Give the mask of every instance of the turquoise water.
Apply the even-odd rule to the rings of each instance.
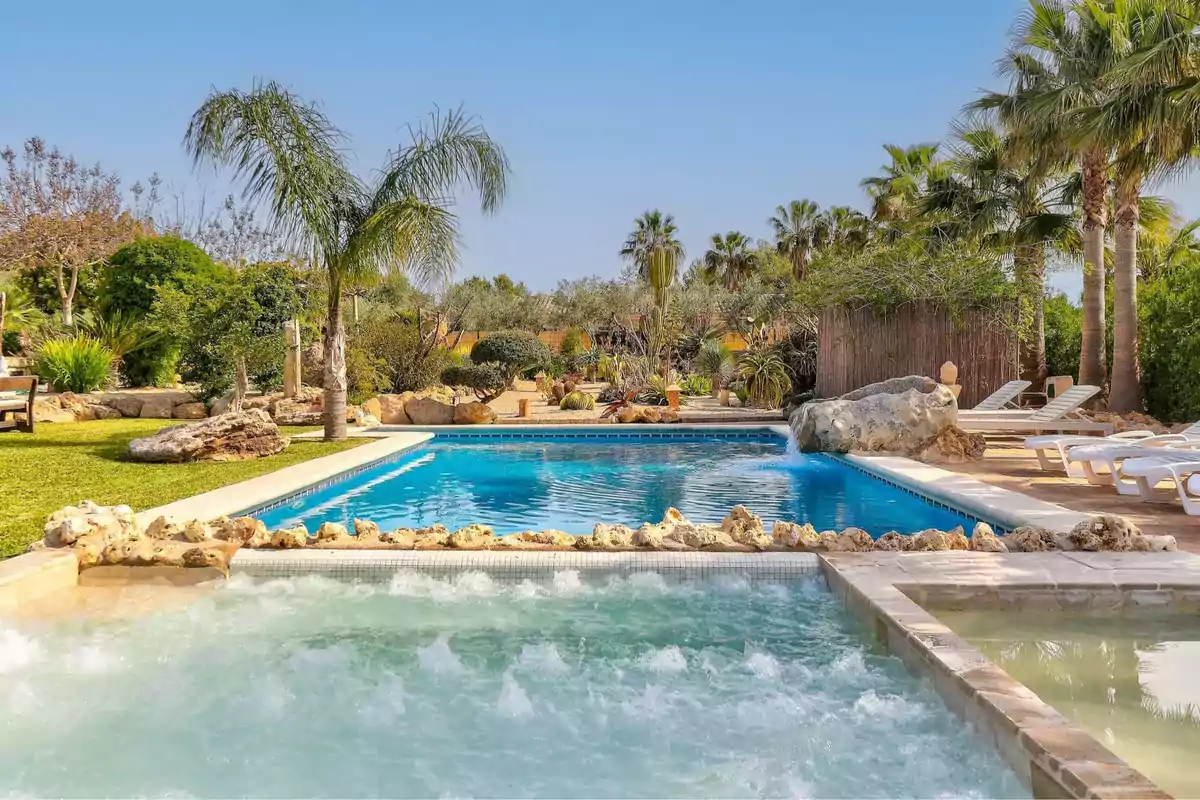
[[[734,504],[743,503],[769,523],[777,519],[811,522],[818,530],[860,527],[876,536],[891,530],[910,533],[929,528],[973,527],[970,521],[825,456],[788,453],[784,438],[774,436],[750,439],[712,436],[671,439],[603,438],[489,439],[440,437],[431,443],[258,516],[273,528],[303,523],[313,530],[326,520],[348,523],[355,517],[373,520],[384,529],[442,523],[453,529],[476,521],[491,524],[498,534],[547,528],[587,534],[598,521],[633,525],[661,519],[665,510],[674,505],[695,522],[720,522]]]
[[[975,739],[926,684],[913,678],[897,660],[872,649],[818,577],[754,584],[732,576],[674,585],[651,573],[594,582],[564,571],[545,583],[504,584],[475,572],[444,579],[403,572],[383,585],[354,585],[313,577],[256,583],[236,578],[187,606],[129,620],[0,625],[0,771],[5,791],[16,796],[385,797],[992,797],[1029,796],[993,751]]]

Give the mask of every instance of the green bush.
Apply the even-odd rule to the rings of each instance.
[[[700,346],[694,364],[694,369],[709,379],[710,383],[719,387],[725,386],[733,379],[735,372],[735,366],[733,354],[728,348],[715,339],[704,339]]]
[[[188,292],[194,291],[204,284],[222,281],[229,272],[214,263],[204,251],[192,243],[172,236],[139,239],[118,249],[110,258],[101,275],[99,310],[105,315],[119,313],[137,321],[149,315],[158,297],[160,288],[172,288]],[[129,354],[123,361],[121,367],[124,376],[131,385],[155,385],[169,382],[173,377],[180,353],[178,344],[173,338],[165,338]]]
[[[1070,375],[1077,380],[1081,346],[1081,333],[1082,309],[1072,304],[1064,293],[1059,292],[1047,293],[1044,303],[1045,346],[1048,376]]]
[[[577,329],[569,329],[565,334],[559,349],[559,354],[567,359],[574,357],[584,352],[582,337],[582,332]]]
[[[647,405],[668,405],[669,401],[667,394],[667,388],[674,379],[674,375],[667,379],[657,374],[650,374],[645,380],[644,387],[637,397],[637,402]]]
[[[415,320],[394,317],[389,319],[366,319],[349,336],[348,350],[361,350],[379,361],[379,367],[386,376],[389,387],[394,392],[419,391],[437,383],[443,370],[456,358],[452,352],[444,348],[431,346],[431,342],[418,330]]]
[[[687,396],[707,396],[711,394],[712,390],[712,384],[709,378],[699,374],[687,374],[679,383],[682,393]]]
[[[477,364],[490,363],[497,363],[505,374],[506,386],[511,386],[517,375],[529,368],[551,362],[551,354],[548,347],[534,334],[524,331],[501,331],[484,338],[475,344],[471,352],[471,361]]]
[[[1144,392],[1148,412],[1160,420],[1178,422],[1200,420],[1200,331],[1200,259],[1193,259],[1177,266],[1171,272],[1144,283],[1139,291],[1140,333],[1140,354]]]
[[[505,376],[499,366],[491,363],[478,364],[468,363],[447,367],[441,374],[442,383],[448,386],[464,386],[472,389],[483,402],[489,402],[502,394],[507,387]]]
[[[57,391],[68,391],[78,393],[90,392],[109,384],[115,355],[98,341],[82,336],[66,339],[56,339],[45,342],[34,357],[34,368],[38,376],[52,384]]]
[[[593,410],[595,407],[595,398],[589,394],[579,391],[574,391],[564,396],[560,403],[560,409],[565,410]]]
[[[745,400],[754,407],[767,408],[777,408],[782,405],[783,399],[791,387],[786,364],[774,349],[759,353],[751,352],[744,353],[738,363],[738,371],[745,385],[746,396]]]
[[[347,348],[346,355],[347,387],[348,401],[353,404],[360,404],[373,397],[389,391],[392,387],[387,375],[387,364],[385,360],[362,348]]]

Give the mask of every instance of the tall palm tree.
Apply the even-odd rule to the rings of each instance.
[[[750,240],[743,233],[732,231],[723,236],[719,234],[713,234],[710,241],[710,247],[705,253],[703,259],[704,269],[714,278],[720,279],[726,288],[732,291],[741,286],[745,279],[751,276],[759,265],[759,253],[752,248]]]
[[[823,213],[823,224],[826,234],[828,246],[837,250],[858,251],[865,247],[870,240],[872,233],[870,219],[859,210],[846,206],[832,206]]]
[[[1051,245],[1065,251],[1072,243],[1075,221],[1071,204],[1064,200],[1062,179],[1068,156],[1065,149],[1056,153],[1045,149],[1038,159],[1023,151],[987,117],[976,117],[955,124],[950,164],[952,172],[932,182],[922,204],[925,210],[939,217],[938,225],[950,236],[978,241],[983,245],[1012,251],[1015,277],[1027,327],[1020,352],[1021,378],[1040,385],[1046,378],[1044,306],[1046,252]]]
[[[906,148],[891,144],[885,144],[884,148],[892,160],[881,167],[882,175],[865,178],[861,182],[872,202],[872,218],[878,222],[902,222],[912,214],[929,178],[938,174],[937,143],[914,145]]]
[[[1114,354],[1109,409],[1124,413],[1142,408],[1139,359],[1137,300],[1138,272],[1138,236],[1141,214],[1140,194],[1144,184],[1192,165],[1200,140],[1200,106],[1192,97],[1200,80],[1200,4],[1192,0],[1129,0],[1107,3],[1097,12],[1120,45],[1113,65],[1105,76],[1106,92],[1076,114],[1073,121],[1081,130],[1080,140],[1086,144],[1113,149],[1114,237]]]
[[[448,276],[457,261],[458,219],[450,209],[454,189],[463,184],[478,192],[485,213],[496,211],[505,195],[509,164],[503,151],[477,122],[459,112],[433,113],[425,125],[412,129],[411,142],[392,153],[373,183],[365,183],[350,172],[342,147],[345,137],[315,104],[308,103],[273,82],[257,83],[248,91],[213,92],[193,115],[183,143],[198,167],[206,163],[231,167],[249,201],[266,200],[277,228],[299,252],[307,252],[326,275],[329,300],[324,328],[325,438],[338,440],[346,436],[347,387],[342,297],[347,281],[379,270],[402,269],[425,281]]]
[[[1109,91],[1105,77],[1121,57],[1123,32],[1100,2],[1069,2],[1065,0],[1030,0],[1030,6],[1017,23],[1013,44],[1001,64],[1001,73],[1010,79],[1009,93],[987,93],[972,107],[998,110],[1000,119],[1030,152],[1069,146],[1079,162],[1082,178],[1082,232],[1084,263],[1084,314],[1079,374],[1081,383],[1102,386],[1108,382],[1105,340],[1105,275],[1104,252],[1106,234],[1110,144],[1095,138],[1081,139],[1077,122],[1079,110],[1103,104]]]
[[[777,251],[788,259],[792,265],[792,272],[797,281],[803,281],[808,266],[811,262],[823,233],[822,215],[818,204],[808,199],[791,201],[786,207],[781,205],[776,208],[776,214],[768,220],[773,231]]]
[[[649,254],[658,249],[672,250],[678,262],[684,255],[684,249],[677,237],[678,231],[672,215],[663,213],[656,209],[645,212],[635,220],[635,226],[620,251],[621,256],[636,266],[640,277],[644,280],[648,280]]]

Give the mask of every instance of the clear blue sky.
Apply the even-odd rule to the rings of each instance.
[[[508,150],[514,169],[511,195],[499,215],[485,219],[463,205],[465,248],[459,275],[507,273],[535,288],[549,288],[561,277],[618,274],[617,251],[639,212],[656,207],[674,214],[690,257],[699,256],[710,234],[734,229],[762,238],[775,205],[804,196],[823,204],[865,205],[858,182],[885,161],[882,142],[905,144],[941,139],[951,118],[985,85],[998,85],[992,74],[1022,0],[853,0],[837,3],[707,0],[569,1],[463,0],[457,3],[212,0],[201,3],[74,1],[9,4],[3,13],[9,33],[0,54],[0,144],[14,145],[33,134],[122,175],[126,185],[155,171],[191,199],[220,200],[225,182],[193,174],[179,144],[189,116],[211,88],[248,87],[255,77],[270,77],[323,104],[331,119],[351,135],[358,168],[368,172],[402,137],[402,128],[435,106],[465,105]],[[1200,215],[1200,185],[1193,179],[1166,189],[1188,215]],[[1078,280],[1056,278],[1076,292]]]

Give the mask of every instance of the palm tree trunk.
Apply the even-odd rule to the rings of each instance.
[[[342,319],[340,281],[330,280],[327,317],[324,334],[324,355],[325,359],[324,382],[324,438],[328,441],[345,439],[347,435],[346,415],[347,397],[347,378],[345,348],[345,333]]]
[[[1114,343],[1112,381],[1109,402],[1109,411],[1120,413],[1142,410],[1142,397],[1140,379],[1137,304],[1137,246],[1140,211],[1139,202],[1140,182],[1133,181],[1128,185],[1119,185],[1116,190],[1114,294]]]
[[[1044,300],[1045,259],[1044,246],[1040,245],[1020,245],[1015,252],[1015,270],[1025,326],[1020,352],[1020,379],[1029,381],[1036,387],[1042,386],[1048,376],[1045,349]]]
[[[1103,387],[1107,384],[1107,363],[1105,339],[1105,279],[1104,256],[1108,185],[1106,171],[1106,154],[1102,151],[1090,151],[1082,158],[1083,186],[1083,229],[1084,263],[1082,338],[1079,371],[1079,384]]]

